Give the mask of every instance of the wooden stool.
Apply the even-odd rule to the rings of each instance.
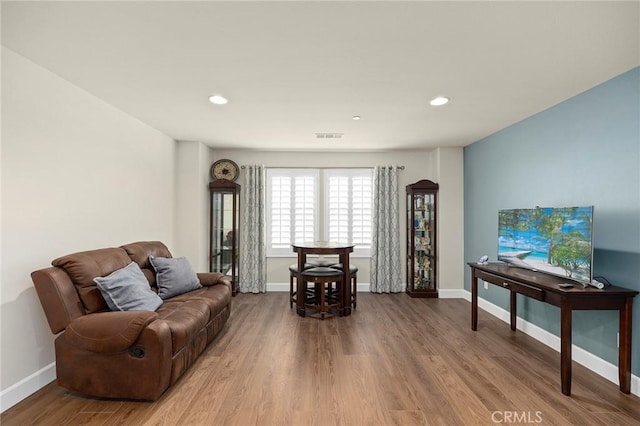
[[[340,307],[339,298],[336,300],[330,299],[331,303],[327,302],[325,287],[328,283],[330,289],[333,282],[338,283],[338,288],[342,290],[342,271],[334,268],[322,267],[314,267],[303,271],[302,277],[306,284],[308,282],[314,283],[316,289],[315,296],[310,303],[305,302],[304,307],[315,310],[315,314],[319,314],[320,318],[324,319],[326,313],[335,313],[330,311]]]
[[[295,263],[289,266],[290,274],[290,308],[292,308],[294,303],[296,303],[296,296],[297,292],[294,286],[294,278],[297,278],[298,274],[298,265],[299,264]],[[305,269],[313,268],[313,266],[307,263],[305,265]]]
[[[352,285],[351,298],[351,302],[353,305],[354,310],[357,304],[357,277],[358,267],[350,263],[349,268]],[[338,263],[330,267],[342,271],[344,266],[340,263]]]

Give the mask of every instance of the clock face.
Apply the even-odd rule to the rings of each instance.
[[[231,181],[235,181],[237,178],[239,173],[239,169],[236,163],[230,160],[226,159],[215,161],[211,167],[211,175],[213,179],[222,179]]]

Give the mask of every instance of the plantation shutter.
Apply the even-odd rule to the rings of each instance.
[[[289,248],[291,240],[291,225],[292,183],[292,178],[288,176],[273,176],[270,183],[271,193],[271,206],[270,210],[271,220],[271,248]]]
[[[370,247],[372,236],[371,230],[372,210],[372,176],[357,176],[352,179],[352,225],[353,234],[352,237],[352,242],[363,247]]]
[[[267,255],[283,256],[292,254],[291,243],[296,242],[315,241],[318,230],[318,170],[287,169],[267,169],[267,241]]]
[[[316,208],[315,179],[313,176],[298,176],[294,178],[294,210],[293,233],[295,242],[315,241],[315,238]]]
[[[349,227],[350,197],[349,178],[342,176],[330,176],[328,180],[328,229],[329,241],[342,242],[350,242]]]
[[[370,248],[371,244],[372,182],[371,170],[355,169],[349,170],[341,169],[335,169],[326,172],[326,192],[327,207],[326,211],[327,219],[327,234],[329,241],[348,242],[355,244],[361,249]]]

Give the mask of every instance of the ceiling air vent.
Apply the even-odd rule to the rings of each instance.
[[[343,133],[316,133],[316,138],[319,139],[340,139],[343,137]]]

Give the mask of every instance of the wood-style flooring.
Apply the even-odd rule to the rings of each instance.
[[[224,330],[179,381],[156,402],[116,401],[90,398],[64,390],[52,383],[5,412],[0,418],[2,425],[425,425],[555,424],[560,425],[640,425],[640,397],[622,394],[615,385],[574,362],[572,396],[564,396],[560,390],[560,354],[521,332],[512,332],[507,324],[480,310],[478,332],[470,331],[470,303],[460,299],[413,299],[404,294],[386,295],[359,293],[357,308],[350,317],[324,319],[300,318],[289,306],[287,293],[270,293],[260,295],[242,294],[233,299],[232,315]]]

